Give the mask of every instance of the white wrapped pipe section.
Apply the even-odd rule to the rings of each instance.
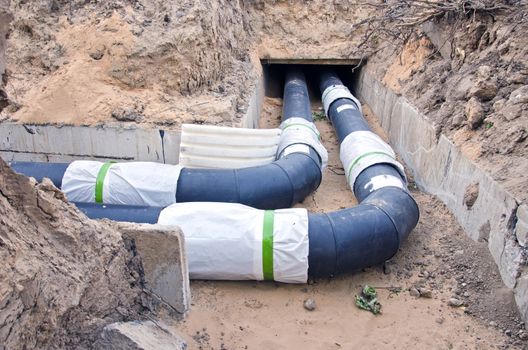
[[[340,147],[340,158],[345,170],[345,174],[349,185],[352,190],[354,189],[354,184],[359,174],[364,170],[372,165],[385,163],[393,165],[400,173],[402,178],[406,179],[403,166],[396,160],[396,155],[392,148],[377,135],[370,131],[355,131],[346,136]],[[388,186],[394,186],[403,188],[401,180],[385,176],[376,179],[371,185],[377,188]]]
[[[320,134],[313,122],[310,122],[302,118],[293,117],[282,122],[280,126],[282,133],[277,152],[277,157],[284,151],[283,155],[287,155],[294,152],[309,153],[309,149],[306,147],[302,147],[303,145],[310,146],[315,150],[321,159],[322,169],[326,168],[328,161],[328,153],[326,149],[322,144],[320,138]]]
[[[68,167],[63,177],[61,188],[69,200],[75,202],[93,202],[109,204],[119,204],[153,206],[167,206],[176,202],[176,196],[177,184],[182,167],[178,165],[171,165],[152,162],[139,162],[121,163],[90,161],[73,161]]]
[[[188,168],[241,168],[268,164],[274,161],[281,133],[281,129],[253,129],[225,127],[206,125],[183,124],[181,138],[179,160],[179,164]]]
[[[273,210],[259,210],[241,204],[227,203],[192,202],[174,204],[162,210],[158,220],[159,224],[180,226],[184,234],[190,277],[194,279],[233,280],[273,280],[286,283],[306,283],[308,274],[308,214],[306,209],[301,208]]]
[[[327,88],[323,91],[322,98],[323,107],[326,115],[328,115],[328,111],[332,103],[336,100],[340,98],[346,98],[352,100],[357,106],[360,112],[362,112],[361,104],[357,98],[353,96],[347,87],[343,85],[332,85]]]

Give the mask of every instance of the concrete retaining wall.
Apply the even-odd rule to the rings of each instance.
[[[176,131],[168,131],[153,129],[113,127],[64,126],[44,125],[25,125],[14,123],[0,123],[0,156],[7,161],[69,162],[78,159],[108,159],[126,161],[152,161],[173,164],[178,162],[180,139],[180,133]]]
[[[507,191],[474,163],[464,156],[456,146],[444,135],[437,137],[435,131],[425,116],[416,109],[403,97],[397,95],[383,85],[368,70],[363,69],[358,77],[356,94],[371,107],[389,138],[392,145],[401,156],[411,171],[418,186],[423,190],[435,195],[448,206],[471,239],[487,242],[488,247],[498,267],[505,285],[514,291],[517,304],[524,319],[528,321],[528,271],[526,271],[525,252],[528,234],[528,210],[526,205],[520,206],[512,194]],[[472,204],[463,198],[470,191],[476,200]]]

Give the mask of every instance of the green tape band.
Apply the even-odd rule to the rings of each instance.
[[[103,191],[104,181],[108,171],[110,167],[116,161],[112,161],[108,162],[105,162],[101,167],[99,171],[96,179],[95,190],[95,202],[98,203],[103,203]]]
[[[350,166],[348,170],[348,173],[347,182],[350,182],[350,176],[352,172],[352,170],[357,164],[360,160],[366,157],[373,155],[377,155],[382,154],[380,155],[385,155],[393,159],[395,158],[391,155],[385,152],[377,151],[372,151],[374,152],[369,152],[365,153],[360,156],[356,157]]]
[[[262,248],[262,254],[263,276],[264,280],[274,280],[273,259],[273,241],[274,219],[274,210],[266,210],[264,213],[263,227]]]
[[[290,124],[283,128],[282,130],[284,130],[290,127],[297,126],[301,126],[307,128],[313,133],[315,134],[319,141],[321,138],[321,137],[319,133],[314,130],[314,129],[307,125],[298,123],[292,123],[294,124]]]

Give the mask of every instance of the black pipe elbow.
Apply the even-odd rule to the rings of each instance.
[[[285,156],[268,165],[246,168],[225,170],[219,169],[182,169],[178,183],[176,202],[222,202],[239,203],[261,209],[274,209],[290,207],[301,201],[318,187],[321,181],[321,170],[318,155],[310,148],[310,154],[295,153]]]
[[[316,278],[329,277],[339,274],[353,272],[371,266],[380,264],[393,257],[397,252],[401,243],[415,227],[419,218],[419,211],[415,201],[405,190],[393,187],[385,187],[374,192],[358,206],[326,214],[309,214],[309,276]]]

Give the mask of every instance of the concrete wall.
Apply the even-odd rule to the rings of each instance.
[[[240,123],[236,126],[244,128],[259,128],[259,118],[262,110],[265,88],[264,84],[265,84],[263,75],[260,75],[255,82],[255,89],[252,94],[248,103],[247,110],[245,114]]]
[[[528,321],[528,272],[526,268],[525,256],[528,232],[528,209],[526,205],[520,205],[511,193],[507,192],[499,183],[495,181],[483,170],[463,155],[457,147],[444,135],[437,137],[435,131],[425,116],[416,109],[403,97],[397,95],[378,81],[367,69],[363,69],[358,78],[356,94],[371,107],[389,138],[392,145],[401,156],[411,170],[417,184],[422,190],[434,194],[448,206],[471,239],[487,242],[488,247],[499,269],[504,284],[514,291],[517,304],[524,319]],[[471,207],[464,199],[465,194],[470,190],[477,195],[476,200]]]
[[[78,159],[91,159],[131,161],[152,161],[170,164],[177,164],[179,155],[180,135],[179,131],[168,131],[153,129],[113,127],[104,127],[37,125],[25,125],[14,123],[0,123],[0,156],[7,161],[69,162]]]

